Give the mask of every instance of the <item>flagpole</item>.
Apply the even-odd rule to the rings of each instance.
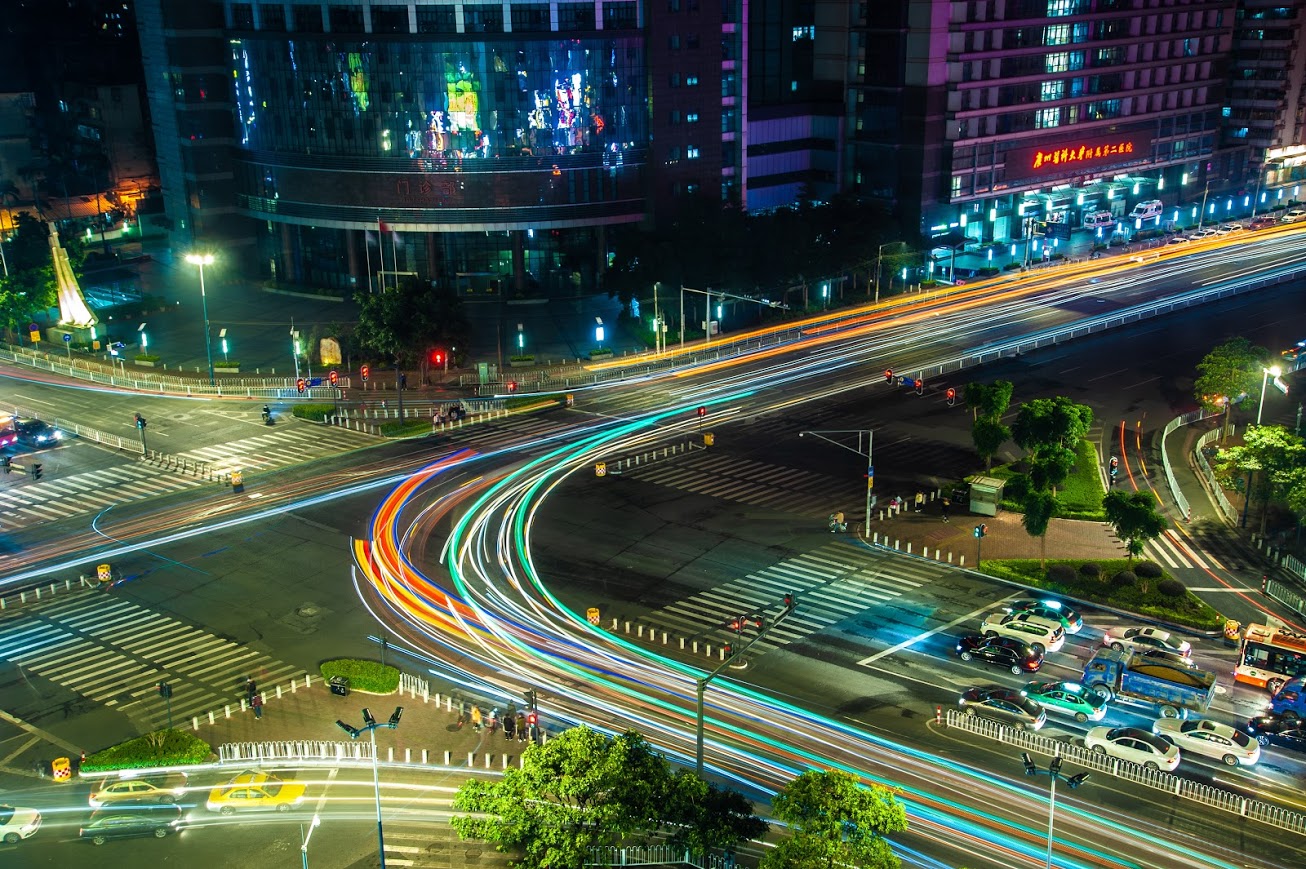
[[[366,229],[364,232],[365,252],[369,290],[369,295],[374,292],[373,285],[373,275],[370,262],[370,243]]]
[[[397,290],[398,276],[398,270],[396,246],[397,235],[391,227],[392,249],[392,269],[395,273],[396,288]]]
[[[386,291],[385,280],[384,247],[383,242],[383,222],[378,215],[377,221],[378,231],[378,251],[381,261],[379,274],[380,292]]]

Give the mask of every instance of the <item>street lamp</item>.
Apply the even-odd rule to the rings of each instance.
[[[375,738],[375,729],[380,726],[396,729],[405,708],[399,705],[386,723],[380,723],[375,719],[367,707],[362,710],[364,726],[357,728],[337,719],[337,725],[355,739],[365,730],[371,739],[375,802],[377,822],[379,862],[381,869],[385,869],[386,864],[384,843],[381,800],[379,786],[379,766]]]
[[[1052,869],[1053,849],[1053,835],[1057,781],[1064,780],[1071,789],[1075,789],[1090,777],[1089,772],[1081,772],[1065,778],[1061,775],[1062,759],[1060,755],[1056,755],[1050,760],[1048,770],[1040,770],[1029,753],[1023,752],[1022,759],[1026,775],[1031,776],[1042,774],[1049,776],[1050,782],[1048,826],[1048,839],[1046,869]]]
[[[301,847],[301,853],[303,864],[303,869],[308,869],[308,845],[313,832],[321,823],[320,815],[315,812],[306,835],[301,823],[301,833],[303,840]]]
[[[1263,367],[1263,376],[1257,415],[1257,426],[1261,426],[1262,412],[1265,398],[1267,382],[1271,376],[1277,379],[1282,373],[1282,369],[1277,366]]]
[[[211,253],[199,254],[192,253],[185,256],[186,262],[198,266],[203,313],[207,364],[210,385],[214,385],[215,379],[212,355],[204,276],[204,266],[213,264],[214,258]]]

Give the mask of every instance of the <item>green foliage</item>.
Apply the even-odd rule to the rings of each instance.
[[[1022,523],[1027,533],[1040,539],[1041,551],[1041,562],[1045,560],[1046,534],[1051,520],[1057,514],[1058,506],[1056,498],[1051,492],[1045,490],[1029,491],[1023,501],[1024,512],[1022,516]]]
[[[5,249],[9,276],[0,275],[0,327],[11,332],[24,331],[34,315],[57,303],[57,284],[55,280],[47,226],[29,213],[21,212],[16,215],[13,234]],[[76,239],[62,240],[69,254],[70,262],[76,267],[83,257],[80,245]]]
[[[509,357],[509,362],[532,363],[536,360],[533,354],[524,354],[522,355],[514,355]]]
[[[85,771],[103,771],[197,764],[206,762],[213,753],[209,744],[190,733],[174,729],[166,729],[149,733],[89,755],[79,768]]]
[[[863,787],[853,774],[838,770],[818,771],[809,769],[778,792],[772,803],[773,815],[790,827],[791,836],[780,841],[759,863],[760,869],[791,869],[797,867],[857,866],[866,869],[889,869],[900,865],[885,837],[907,829],[906,812],[890,790],[876,786]]]
[[[1076,579],[1076,572],[1072,565],[1061,563],[1057,563],[1048,568],[1046,575],[1046,580],[1050,583],[1064,584],[1067,585],[1074,583]],[[1095,569],[1097,565],[1093,565]]]
[[[423,418],[411,419],[398,420],[382,423],[379,429],[381,436],[389,438],[404,438],[417,436],[428,435],[432,433],[432,422]]]
[[[359,321],[353,336],[359,347],[374,352],[378,358],[410,364],[425,358],[425,351],[433,346],[467,346],[470,330],[461,301],[453,290],[440,290],[414,278],[404,278],[397,287],[376,293],[359,293],[356,297],[359,307]]]
[[[1246,338],[1235,337],[1214,348],[1198,364],[1199,375],[1194,382],[1195,399],[1207,410],[1213,412],[1225,411],[1222,438],[1227,437],[1231,409],[1240,395],[1258,396],[1251,404],[1258,402],[1263,367],[1268,366],[1270,359],[1269,351],[1262,347],[1254,345]]]
[[[988,385],[976,382],[968,383],[963,390],[963,396],[967,406],[971,408],[974,419],[985,417],[1000,418],[1007,412],[1015,388],[1011,382],[998,380]]]
[[[1102,507],[1103,489],[1100,475],[1097,470],[1096,454],[1091,443],[1085,440],[1077,445],[1076,458],[1069,477],[1065,479],[1056,493],[1058,505],[1058,516],[1062,518],[1095,521],[1102,521],[1106,518]],[[1003,488],[1003,509],[1022,510],[1023,492],[1018,481],[1021,475],[1009,465],[991,469],[990,476],[1006,480],[1009,488]]]
[[[1078,571],[1081,576],[1089,580],[1097,580],[1101,575],[1101,567],[1095,562],[1085,562],[1080,566]]]
[[[1233,482],[1240,490],[1244,475],[1251,478],[1251,484],[1248,494],[1253,501],[1261,503],[1261,531],[1263,532],[1270,502],[1276,499],[1289,506],[1306,493],[1300,490],[1306,479],[1306,441],[1281,426],[1265,425],[1248,427],[1242,436],[1245,443],[1217,451],[1215,463],[1217,474],[1223,482]]]
[[[683,825],[673,835],[688,847],[729,847],[747,836],[761,835],[766,826],[754,818],[746,801],[680,773],[673,776],[669,762],[633,730],[610,738],[582,725],[525,751],[521,768],[507,770],[500,780],[467,780],[454,795],[453,810],[469,814],[453,817],[452,824],[462,838],[491,842],[499,851],[518,855],[514,865],[527,868],[582,867],[592,847],[617,845],[625,841],[649,836],[665,824]]]
[[[1077,404],[1062,395],[1053,398],[1035,399],[1022,405],[1012,426],[1012,435],[1017,444],[1030,453],[1036,455],[1051,448],[1069,448],[1083,439],[1092,424],[1092,409],[1086,406]]]
[[[1137,575],[1131,571],[1127,570],[1117,571],[1111,578],[1110,583],[1112,590],[1119,590],[1137,585]]]
[[[240,362],[237,360],[220,360],[213,363],[215,369],[235,369],[240,367]]]
[[[336,412],[334,404],[316,403],[304,403],[291,406],[291,413],[295,417],[312,421],[321,422]]]
[[[1164,576],[1164,569],[1159,565],[1154,562],[1148,561],[1139,561],[1133,568],[1133,573],[1140,578],[1154,579],[1158,579]]]
[[[400,672],[396,667],[362,659],[335,659],[323,662],[320,666],[320,672],[325,680],[342,675],[350,680],[350,688],[365,692],[376,694],[391,694],[397,691],[399,686]]]
[[[998,418],[989,416],[981,416],[972,423],[972,438],[976,451],[985,463],[987,469],[991,469],[993,459],[1002,446],[1010,437],[1010,431]]]
[[[1107,522],[1112,525],[1117,535],[1125,544],[1131,560],[1141,553],[1145,544],[1161,535],[1169,526],[1169,520],[1157,513],[1155,498],[1150,493],[1141,491],[1130,493],[1114,489],[1102,500]]]
[[[1112,577],[1120,573],[1130,573],[1131,563],[1124,559],[1104,559],[1092,563],[1077,560],[1050,560],[1045,570],[1037,560],[986,560],[981,567],[984,573],[1019,584],[1080,600],[1113,606],[1145,616],[1205,631],[1219,629],[1223,624],[1223,616],[1190,592],[1178,598],[1163,595],[1155,582],[1145,589],[1140,583],[1114,589],[1100,580],[1101,576]],[[1057,582],[1049,580],[1061,564],[1078,569],[1067,573],[1056,571]],[[1084,565],[1093,563],[1097,572],[1085,572]]]
[[[161,359],[161,355],[141,353],[136,355],[133,357],[134,361],[139,362],[152,363],[150,364],[158,363]]]
[[[1175,578],[1171,577],[1163,580],[1158,584],[1158,591],[1163,595],[1174,598],[1178,598],[1183,596],[1188,592],[1183,582]]]

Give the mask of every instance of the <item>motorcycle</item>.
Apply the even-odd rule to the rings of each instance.
[[[269,406],[265,405],[262,410],[262,420],[265,425],[273,425],[273,416]]]

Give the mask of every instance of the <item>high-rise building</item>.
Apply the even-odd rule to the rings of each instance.
[[[915,228],[927,239],[990,241],[1022,237],[1031,221],[1080,224],[1085,215],[1106,211],[1122,217],[1139,201],[1162,200],[1169,220],[1177,204],[1189,208],[1208,191],[1240,186],[1248,175],[1248,147],[1222,136],[1237,0],[902,0],[849,4],[851,76],[847,171],[848,188],[861,195],[894,202],[907,232]]]

